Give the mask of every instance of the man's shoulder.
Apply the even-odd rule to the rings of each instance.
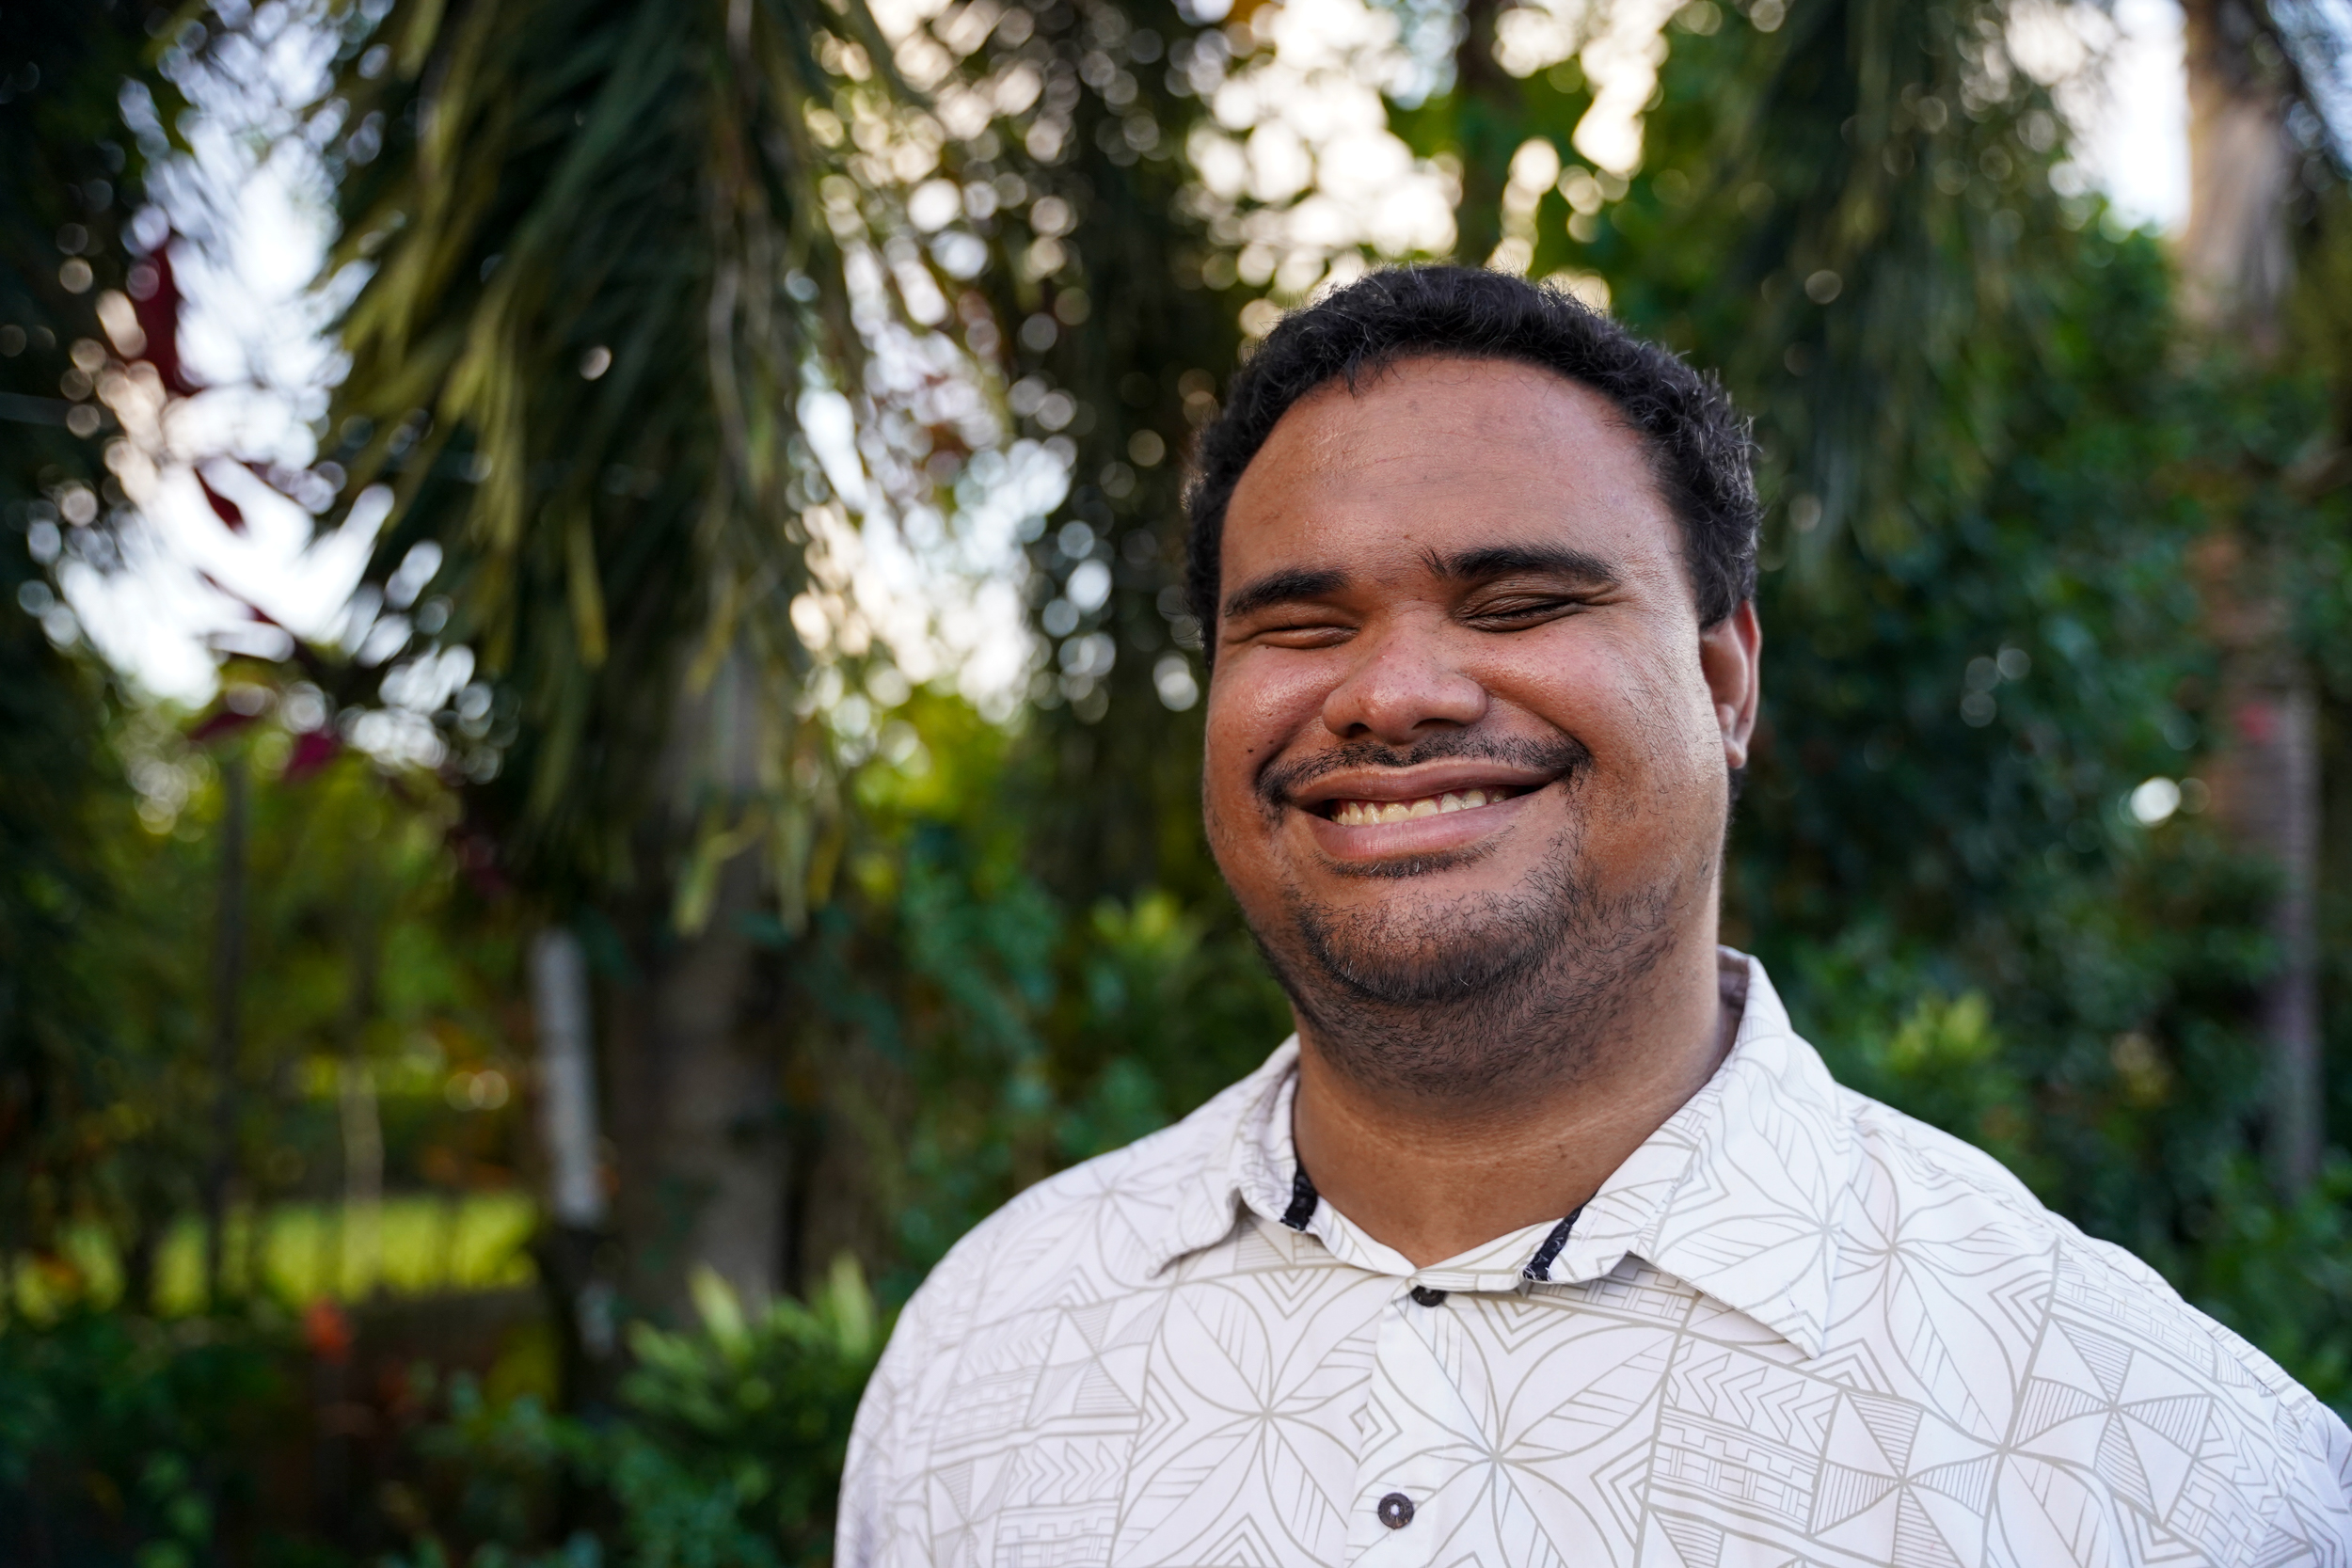
[[[1959,1137],[1861,1094],[1838,1090],[1858,1154],[1848,1229],[1860,1228],[1897,1256],[1924,1260],[1964,1255],[1969,1270],[1938,1269],[1944,1289],[1971,1294],[2002,1289],[2002,1263],[2027,1264],[2051,1281],[2075,1277],[2082,1289],[2169,1318],[2192,1319],[2224,1336],[2249,1355],[2268,1365],[2264,1357],[2184,1301],[2167,1280],[2130,1252],[2090,1235],[2042,1203],[2018,1177],[1990,1154]]]
[[[1836,1091],[1840,1113],[1863,1162],[1857,1180],[1886,1184],[1896,1196],[1909,1202],[1962,1200],[1982,1205],[1984,1218],[2015,1227],[2021,1236],[2045,1244],[2066,1222],[2044,1205],[2012,1171],[1980,1148],[1889,1105],[1840,1085]]]
[[[2057,1407],[2088,1398],[2116,1409],[2148,1399],[2177,1397],[2234,1406],[2252,1433],[2267,1428],[2291,1446],[2342,1449],[2344,1424],[2265,1354],[2183,1298],[2158,1272],[2121,1246],[2090,1236],[2046,1206],[2010,1171],[1982,1149],[1867,1097],[1839,1089],[1859,1158],[1846,1229],[1862,1253],[1932,1278],[1935,1293],[2021,1353],[2011,1366],[2020,1397]],[[1849,1285],[1884,1287],[1875,1265],[1850,1269]]]
[[[1216,1239],[1202,1234],[1208,1227],[1230,1228],[1233,1219],[1227,1167],[1232,1132],[1244,1105],[1262,1086],[1256,1073],[1226,1088],[1183,1119],[1118,1148],[1073,1165],[1023,1190],[964,1235],[934,1267],[909,1309],[951,1338],[975,1320],[1002,1318],[1030,1303],[1069,1297],[1073,1288],[1089,1296],[1112,1295],[1146,1285],[1168,1257]]]
[[[1051,1231],[1096,1218],[1102,1211],[1143,1206],[1147,1220],[1159,1220],[1172,1204],[1226,1181],[1231,1140],[1245,1104],[1261,1090],[1259,1072],[1229,1085],[1184,1118],[1119,1148],[1074,1164],[1025,1189],[975,1228],[964,1243],[985,1251],[1038,1230]]]

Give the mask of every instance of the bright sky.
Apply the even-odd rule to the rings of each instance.
[[[180,341],[184,362],[207,390],[174,405],[149,441],[151,462],[130,466],[119,476],[144,518],[123,540],[130,570],[103,574],[85,564],[67,564],[61,584],[87,636],[107,658],[155,694],[194,702],[208,697],[215,684],[214,644],[271,656],[290,650],[286,635],[252,619],[246,602],[307,637],[332,636],[372,543],[365,529],[314,538],[311,513],[224,453],[265,467],[306,468],[318,455],[309,420],[323,411],[338,356],[323,330],[333,307],[313,288],[329,233],[323,172],[294,111],[325,94],[329,40],[313,29],[282,24],[273,37],[246,34],[257,46],[228,53],[220,69],[187,84],[203,114],[195,123],[193,161],[159,172],[154,194],[187,240],[173,243],[173,264],[187,305]],[[204,499],[190,460],[244,514],[245,532],[229,531]]]
[[[2152,224],[2170,233],[2185,224],[2188,203],[2187,103],[2182,14],[2176,0],[2117,0],[2113,9],[2114,33],[2107,46],[2101,101],[2071,106],[2086,133],[2080,160],[2127,221]]]
[[[2176,232],[2186,221],[2188,202],[2187,104],[2181,11],[2173,0],[2119,0],[2115,13],[2122,37],[2110,59],[2108,82],[2113,103],[2111,116],[2094,136],[2089,161],[2124,215]]]
[[[214,119],[196,140],[199,166],[173,183],[166,203],[197,222],[215,214],[222,227],[201,254],[180,250],[190,311],[183,338],[188,360],[203,376],[246,388],[211,390],[189,404],[166,435],[181,454],[230,450],[263,464],[307,465],[315,455],[307,420],[321,408],[336,358],[321,333],[327,308],[307,289],[323,258],[327,230],[316,156],[298,135],[284,135],[265,158],[239,130],[291,132],[290,107],[323,90],[325,60],[313,38],[292,27],[252,59],[247,92],[213,103]],[[155,694],[199,703],[215,687],[212,646],[225,639],[263,653],[284,640],[254,624],[235,600],[206,585],[206,576],[308,637],[332,636],[371,543],[361,531],[314,538],[310,513],[234,465],[210,464],[206,475],[243,508],[250,526],[242,537],[224,529],[185,467],[167,463],[140,501],[148,521],[127,543],[130,570],[103,576],[85,566],[69,567],[62,585],[88,637],[110,660]],[[2179,8],[2173,0],[2116,0],[2102,93],[2073,107],[2087,131],[2081,162],[2129,219],[2175,230],[2186,216],[2186,109]]]

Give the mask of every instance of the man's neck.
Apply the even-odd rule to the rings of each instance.
[[[1677,955],[1653,974],[1639,1006],[1627,1009],[1571,1075],[1466,1102],[1402,1093],[1392,1085],[1369,1085],[1335,1069],[1304,1025],[1293,1130],[1300,1160],[1321,1196],[1361,1229],[1420,1267],[1442,1261],[1514,1230],[1557,1220],[1585,1203],[1629,1155],[1707,1083],[1731,1048],[1740,1010],[1722,997],[1714,948],[1710,942]]]

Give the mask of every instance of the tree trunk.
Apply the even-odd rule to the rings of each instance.
[[[667,1064],[660,1132],[665,1151],[663,1184],[679,1203],[686,1227],[683,1263],[710,1267],[750,1302],[770,1299],[781,1289],[785,1165],[778,1063],[750,1001],[756,954],[739,923],[756,907],[755,866],[740,856],[723,874],[723,886],[707,929],[675,948],[654,982],[651,1007],[653,1029]]]
[[[722,827],[758,804],[762,756],[771,726],[783,721],[747,658],[723,661],[707,691],[685,699],[665,767],[669,816],[650,851],[667,867],[685,858],[687,872],[650,879],[663,902],[638,914],[643,982],[615,995],[610,1036],[613,1130],[621,1178],[615,1217],[636,1305],[675,1318],[685,1311],[687,1280],[697,1267],[709,1267],[751,1303],[771,1298],[784,1285],[787,1164],[781,1088],[781,1028],[761,982],[761,954],[746,922],[774,900],[757,856],[727,852]],[[706,898],[680,893],[698,876],[711,879]],[[696,871],[693,857],[706,854],[717,863]]]
[[[2285,209],[2294,180],[2294,156],[2285,123],[2288,99],[2280,66],[2258,11],[2243,0],[2185,0],[2190,131],[2191,208],[2180,250],[2185,306],[2192,318],[2211,330],[2230,334],[2261,356],[2275,353],[2280,341],[2280,308],[2292,282],[2292,257]]]
[[[2227,517],[2205,544],[2202,584],[2210,625],[2221,656],[2220,747],[2213,782],[2220,819],[2242,848],[2275,866],[2280,880],[2270,918],[2279,959],[2259,1001],[2258,1019],[2267,1048],[2266,1162],[2281,1195],[2298,1196],[2318,1172],[2324,1138],[2316,902],[2321,797],[2316,695],[2296,650],[2280,585],[2292,566]],[[2263,360],[2276,355],[2281,340],[2281,309],[2293,279],[2287,210],[2296,162],[2285,124],[2289,100],[2282,62],[2258,11],[2244,0],[2185,0],[2190,127],[2191,208],[2180,252],[2185,312],[2214,341]]]

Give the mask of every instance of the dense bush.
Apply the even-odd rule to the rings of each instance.
[[[296,1401],[283,1336],[243,1323],[194,1320],[166,1324],[120,1313],[77,1311],[44,1328],[18,1323],[0,1333],[0,1561],[94,1568],[183,1568],[214,1560],[226,1540],[273,1551],[285,1544],[261,1513],[262,1483],[255,1454],[270,1447]]]
[[[342,1384],[282,1319],[189,1319],[167,1324],[123,1313],[78,1312],[45,1326],[20,1323],[0,1333],[0,1560],[34,1568],[193,1568],[233,1561],[263,1568],[333,1568],[359,1564],[486,1568],[787,1568],[826,1560],[850,1420],[887,1328],[856,1265],[843,1259],[807,1305],[786,1299],[751,1310],[707,1272],[692,1282],[703,1322],[690,1333],[630,1325],[630,1364],[609,1408],[556,1413],[538,1391],[490,1398],[481,1376],[415,1368],[398,1381],[406,1417],[388,1428],[382,1472],[349,1500],[356,1516],[305,1519],[324,1500],[311,1484]]]
[[[418,1439],[425,1465],[421,1496],[443,1505],[412,1516],[413,1544],[394,1560],[410,1568],[779,1568],[828,1560],[840,1472],[854,1408],[887,1329],[855,1264],[842,1259],[808,1306],[786,1298],[749,1312],[726,1284],[706,1270],[691,1282],[703,1323],[697,1333],[668,1332],[638,1323],[628,1337],[635,1364],[621,1384],[618,1408],[581,1415],[551,1413],[534,1394],[493,1404],[469,1377],[455,1380],[447,1393],[448,1418]]]

